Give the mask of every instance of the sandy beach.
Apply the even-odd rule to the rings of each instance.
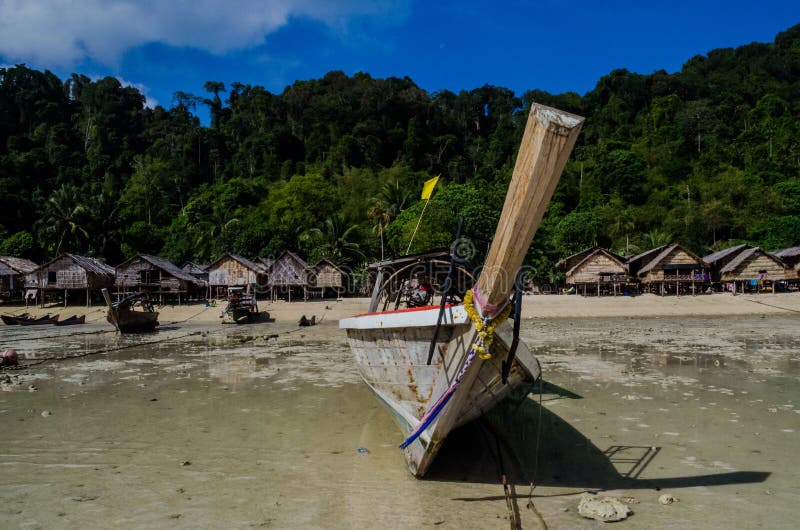
[[[647,294],[639,296],[597,297],[587,297],[570,295],[532,295],[524,297],[523,318],[570,318],[694,316],[761,315],[800,313],[800,294],[788,293],[749,295],[715,294],[676,297]],[[311,316],[316,315],[318,319],[335,320],[366,312],[369,304],[369,298],[344,298],[340,300],[318,300],[303,302],[279,302],[259,301],[260,309],[270,312],[271,316],[281,322],[298,321],[302,315]],[[159,307],[161,323],[213,323],[218,321],[225,302],[219,300],[214,307],[207,307],[203,304],[168,305]],[[105,319],[105,308],[101,306],[90,307],[50,305],[44,308],[36,306],[11,305],[0,307],[0,313],[11,314],[29,313],[35,316],[59,314],[63,318],[75,314],[87,314],[87,322],[97,322]]]
[[[618,526],[630,528],[795,528],[800,459],[795,450],[800,432],[800,297],[796,294],[733,296],[729,294],[674,298],[652,296],[605,298],[526,296],[522,337],[543,365],[544,390],[526,389],[479,421],[453,432],[426,480],[412,479],[397,447],[402,434],[360,380],[337,319],[366,311],[367,300],[260,303],[275,321],[241,326],[220,324],[221,306],[163,306],[157,333],[120,337],[105,320],[103,307],[34,308],[31,313],[87,314],[84,326],[0,326],[0,347],[18,350],[23,367],[0,371],[0,528],[243,528],[255,526],[281,528],[509,528],[508,510],[499,475],[507,474],[523,528],[562,528],[597,528],[599,524],[576,514],[580,496],[587,491],[626,499],[634,513]],[[318,326],[298,328],[300,315],[317,316]],[[680,500],[667,506],[657,500],[667,492]],[[0,312],[21,313],[24,307],[3,307]]]

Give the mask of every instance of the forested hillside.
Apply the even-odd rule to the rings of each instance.
[[[366,74],[329,73],[321,79],[296,82],[277,95],[257,86],[208,81],[198,95],[178,91],[170,108],[145,108],[143,95],[111,78],[92,80],[78,73],[65,80],[21,65],[0,70],[0,253],[42,260],[67,251],[97,256],[115,265],[136,252],[159,254],[176,261],[208,261],[226,251],[265,257],[285,249],[297,250],[312,262],[323,256],[354,266],[381,256],[383,240],[386,256],[404,252],[422,206],[418,196],[424,180],[442,174],[411,251],[449,244],[460,216],[470,234],[488,239],[499,214],[531,100],[586,116],[586,123],[528,259],[543,276],[551,275],[554,261],[595,243],[625,254],[670,242],[682,243],[700,254],[744,240],[771,249],[800,244],[800,25],[779,34],[773,43],[755,43],[735,49],[721,49],[689,59],[679,73],[642,75],[618,69],[603,77],[591,92],[554,95],[534,90],[518,96],[506,88],[487,86],[468,91],[427,93],[408,78],[375,79]],[[205,127],[195,115],[204,105],[210,109],[211,123]]]

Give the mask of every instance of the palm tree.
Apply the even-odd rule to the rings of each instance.
[[[375,231],[379,234],[381,245],[381,260],[384,260],[384,232],[386,227],[392,219],[384,203],[378,200],[375,200],[368,210],[368,217],[377,223],[373,227],[373,231]]]
[[[46,200],[44,217],[41,221],[43,239],[48,242],[49,247],[55,246],[54,255],[59,255],[66,239],[70,237],[67,247],[80,248],[79,242],[81,238],[88,239],[89,235],[84,225],[87,208],[79,199],[79,191],[74,185],[64,185],[58,189]]]
[[[230,217],[230,212],[219,205],[214,205],[211,214],[211,219],[202,221],[199,225],[199,230],[196,244],[198,248],[197,254],[200,259],[210,259],[213,253],[215,244],[219,238],[227,234],[229,230],[240,222],[239,218]]]
[[[366,259],[360,249],[360,245],[352,240],[353,236],[357,234],[358,225],[354,224],[348,226],[341,214],[337,213],[325,219],[321,228],[311,228],[300,235],[300,242],[310,250],[310,254],[315,254],[321,258],[327,258],[339,264],[345,264],[350,262],[354,259]]]
[[[650,248],[654,248],[670,244],[672,242],[673,238],[671,234],[665,231],[655,228],[650,231],[644,235],[645,241],[649,246]]]
[[[396,179],[392,182],[385,183],[377,196],[370,199],[371,206],[368,211],[368,216],[376,223],[373,227],[373,231],[378,232],[381,242],[381,259],[384,260],[384,232],[389,223],[393,220],[404,210],[405,210],[411,201],[411,193],[406,189],[401,187],[398,180]]]

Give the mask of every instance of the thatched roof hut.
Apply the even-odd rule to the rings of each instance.
[[[327,259],[322,259],[313,267],[308,276],[309,287],[321,297],[323,297],[327,288],[336,292],[337,298],[345,290],[346,286],[347,274],[339,267],[331,261]]]
[[[199,295],[204,283],[166,259],[144,254],[138,254],[119,265],[115,268],[116,274],[115,283],[118,293],[127,294],[142,292],[146,292],[158,297],[161,303],[168,299],[177,299],[179,304],[182,298],[186,299],[191,295]]]
[[[294,290],[296,296],[300,290],[304,299],[307,299],[309,283],[308,278],[309,266],[304,260],[294,253],[287,250],[282,253],[272,264],[268,272],[268,283],[274,301],[277,297],[285,295],[290,302]]]
[[[566,284],[574,287],[578,291],[582,291],[584,295],[595,292],[598,296],[604,293],[609,294],[616,294],[623,291],[626,284],[630,283],[627,266],[623,257],[600,247],[593,247],[563,259],[556,263],[556,267],[564,271],[566,278]]]
[[[92,296],[102,299],[99,291],[103,288],[111,288],[114,282],[115,274],[115,269],[96,259],[91,257],[69,254],[64,254],[41,266],[26,276],[26,287],[37,289],[40,303],[44,303],[48,295],[58,295],[63,292],[65,306],[71,291],[85,291],[87,306],[91,304]]]
[[[12,300],[17,299],[22,299],[25,286],[25,277],[39,267],[37,264],[27,259],[8,256],[0,256],[0,299]]]
[[[733,292],[755,291],[759,292],[765,290],[774,291],[774,282],[793,278],[794,274],[786,264],[779,258],[757,247],[752,247],[741,251],[719,271],[721,281],[733,283]]]
[[[709,286],[711,281],[708,264],[701,258],[679,244],[662,246],[648,251],[633,257],[628,261],[629,273],[638,278],[645,290],[658,293],[663,295],[668,293],[681,294],[689,291],[694,294],[698,288]]]
[[[739,244],[713,253],[703,257],[703,260],[710,266],[712,274],[712,278],[719,281],[719,271],[722,268],[735,258],[742,251],[752,247],[746,244]]]
[[[213,295],[217,297],[226,296],[228,287],[242,287],[248,292],[252,291],[259,292],[267,283],[267,272],[263,265],[254,262],[239,255],[227,253],[208,266],[208,282]]]

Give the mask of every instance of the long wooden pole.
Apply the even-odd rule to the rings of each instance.
[[[514,280],[537,230],[581,129],[584,119],[575,115],[534,103],[531,108],[498,226],[475,292],[477,302],[487,316],[493,316],[506,302],[514,286]]]

